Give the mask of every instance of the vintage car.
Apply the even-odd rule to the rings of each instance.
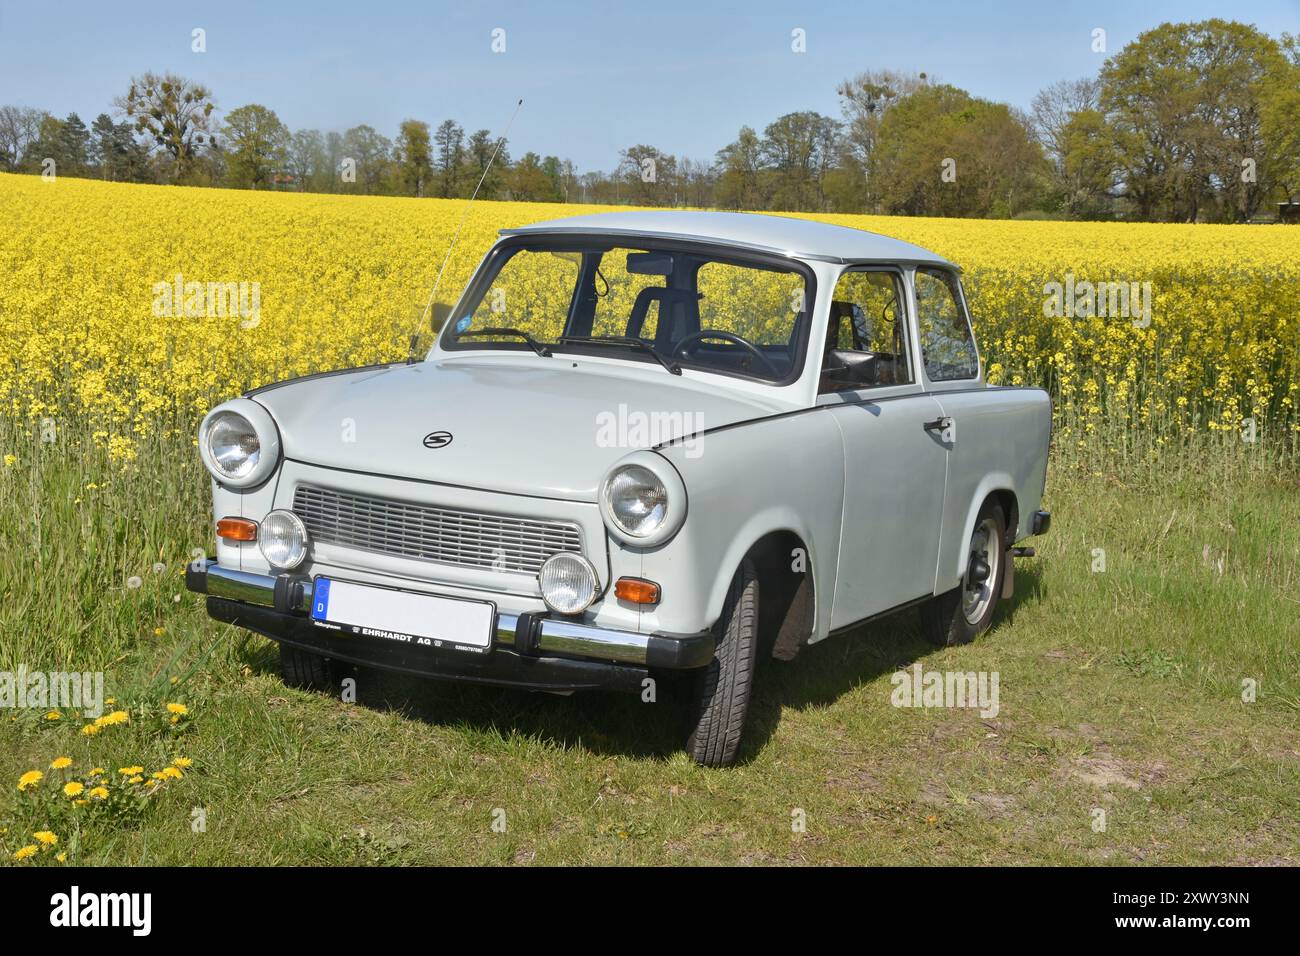
[[[727,765],[737,757],[759,659],[793,659],[802,647],[891,612],[918,604],[924,633],[939,645],[969,641],[989,627],[998,600],[1012,594],[1015,542],[1048,529],[1042,509],[1051,417],[1049,396],[1040,389],[986,386],[957,267],[922,248],[876,234],[789,217],[665,210],[588,215],[502,230],[423,360],[326,372],[266,386],[212,408],[199,429],[199,452],[212,477],[217,556],[191,565],[187,585],[206,594],[209,615],[278,640],[282,675],[293,686],[332,688],[339,662],[432,677],[549,691],[618,688],[657,702],[656,681],[675,674],[691,699],[685,746],[700,764]]]

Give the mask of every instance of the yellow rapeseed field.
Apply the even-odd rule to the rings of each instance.
[[[131,460],[142,437],[188,434],[211,404],[258,384],[302,373],[402,358],[465,203],[457,201],[243,192],[0,175],[0,409],[35,435],[43,419],[79,423],[118,459]],[[1260,440],[1293,448],[1300,424],[1300,227],[1032,222],[817,216],[919,243],[961,265],[990,382],[1045,384],[1056,398],[1058,439],[1085,444],[1141,433],[1158,443],[1251,425]],[[593,207],[481,202],[472,209],[438,296],[453,300],[500,228],[585,211]],[[1088,283],[1120,283],[1133,293],[1122,316],[1088,314],[1106,301],[1088,303]]]

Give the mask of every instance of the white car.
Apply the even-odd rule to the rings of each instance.
[[[191,566],[189,587],[207,594],[209,614],[279,641],[283,677],[295,686],[332,687],[335,661],[448,679],[556,691],[619,687],[655,700],[654,681],[674,673],[691,681],[693,707],[685,746],[703,765],[727,765],[737,757],[759,658],[793,659],[803,647],[882,615],[918,604],[927,635],[940,645],[968,641],[989,627],[998,600],[1012,593],[1014,543],[1048,528],[1042,509],[1052,409],[1044,390],[985,385],[957,267],[922,248],[876,234],[799,219],[745,214],[664,211],[595,214],[502,231],[423,360],[323,373],[263,387],[212,409],[201,424],[199,450],[213,480],[216,558]]]

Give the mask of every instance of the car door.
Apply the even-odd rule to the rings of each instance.
[[[843,442],[845,474],[840,552],[830,627],[843,627],[933,593],[945,488],[946,450],[935,425],[942,411],[920,382],[908,317],[905,278],[900,269],[852,268],[842,274],[836,284],[822,348],[818,403],[826,406],[839,427]]]

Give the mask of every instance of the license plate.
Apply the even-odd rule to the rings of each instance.
[[[323,578],[314,581],[311,618],[320,626],[338,628],[354,634],[418,646],[439,647],[446,645],[469,649],[487,649],[491,644],[496,607],[490,602],[451,598]]]

